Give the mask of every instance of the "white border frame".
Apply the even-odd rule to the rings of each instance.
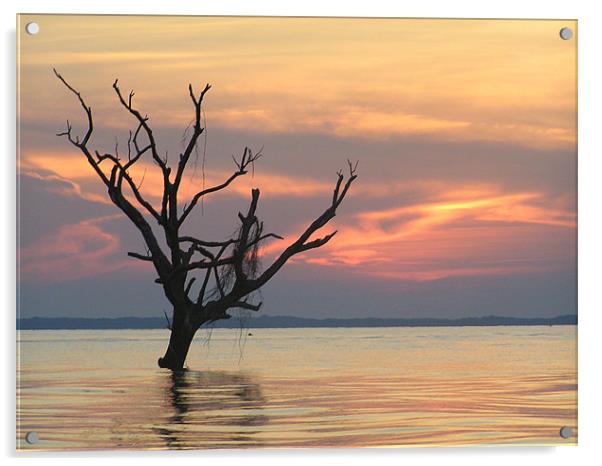
[[[184,0],[105,0],[101,2],[62,0],[23,0],[14,4],[2,2],[2,15],[4,67],[1,73],[3,110],[0,114],[0,129],[5,150],[1,157],[3,216],[5,220],[1,233],[2,278],[0,284],[4,315],[5,380],[2,384],[3,416],[1,430],[2,451],[12,465],[16,455],[27,464],[41,458],[50,463],[81,462],[83,457],[89,464],[106,464],[107,460],[137,464],[171,461],[195,462],[202,461],[225,464],[279,464],[296,465],[311,461],[323,461],[332,464],[363,465],[368,461],[395,465],[409,460],[413,464],[442,464],[481,465],[485,459],[489,465],[525,464],[544,459],[546,465],[593,464],[602,456],[596,449],[602,390],[600,368],[602,317],[602,294],[598,288],[601,255],[602,223],[600,216],[602,196],[602,145],[598,126],[602,124],[602,67],[601,63],[602,25],[598,4],[595,0],[545,1],[508,0],[495,2],[460,0],[421,0],[410,2],[313,0],[283,2],[276,0],[231,0],[227,2],[188,2]],[[579,446],[548,448],[518,447],[433,448],[336,450],[252,450],[236,451],[79,453],[15,454],[15,233],[16,229],[15,142],[15,47],[15,14],[19,13],[53,13],[231,15],[306,16],[445,17],[460,18],[549,18],[579,19],[579,292]]]

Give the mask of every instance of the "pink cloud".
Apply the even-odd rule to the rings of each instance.
[[[342,267],[355,273],[396,280],[427,281],[460,276],[523,274],[549,269],[567,260],[567,248],[557,248],[558,241],[565,241],[576,227],[576,214],[555,204],[562,204],[546,198],[543,193],[529,192],[505,192],[494,186],[476,185],[450,188],[429,194],[433,201],[358,213],[352,217],[337,217],[337,224],[330,229],[340,231],[333,240],[323,248],[295,257],[295,261],[329,267]],[[263,249],[267,261],[282,249],[281,243],[273,242]],[[293,238],[299,235],[298,231],[287,237]]]
[[[91,219],[83,220],[77,223],[62,226],[57,232],[47,235],[20,251],[20,275],[22,279],[29,280],[51,282],[59,282],[99,275],[131,267],[140,267],[135,261],[127,260],[119,238],[103,229],[102,223],[120,218],[120,214]]]

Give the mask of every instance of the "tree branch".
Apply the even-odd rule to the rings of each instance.
[[[144,261],[148,261],[152,262],[153,260],[152,256],[148,255],[144,255],[137,253],[133,252],[129,252],[126,254],[130,257],[138,259]]]
[[[276,260],[257,278],[246,283],[246,287],[255,290],[262,286],[275,275],[286,262],[293,256],[301,252],[320,247],[329,242],[336,233],[336,231],[325,236],[325,237],[308,242],[309,238],[317,231],[327,224],[336,214],[336,210],[345,197],[350,187],[357,177],[357,162],[354,166],[348,160],[349,170],[349,175],[344,185],[342,184],[344,180],[344,175],[339,172],[331,204],[317,219],[312,222],[296,241],[286,248]],[[343,186],[342,191],[339,189]]]
[[[70,142],[79,148],[108,189],[109,198],[132,222],[138,229],[142,235],[149,250],[155,268],[160,277],[165,277],[169,272],[171,265],[162,251],[150,226],[142,214],[126,199],[121,190],[121,184],[117,177],[119,171],[124,171],[117,157],[106,154],[96,160],[87,146],[94,129],[91,107],[87,105],[79,92],[74,89],[54,68],[54,74],[77,98],[85,112],[88,120],[88,128],[84,137],[80,142],[78,138],[72,139],[71,134],[71,127],[69,123],[67,131],[58,135],[67,135]],[[111,170],[110,178],[108,178],[99,166],[103,159],[110,159],[114,164]]]
[[[229,245],[234,243],[238,240],[234,239],[230,239],[223,241],[207,241],[188,236],[183,236],[179,238],[179,242],[190,242],[194,244],[197,244],[201,246],[210,247],[220,247]]]
[[[138,122],[138,127],[134,139],[134,143],[139,153],[150,150],[154,161],[161,169],[163,176],[163,183],[164,187],[163,194],[161,214],[159,217],[164,223],[167,219],[167,209],[169,197],[171,189],[171,184],[169,178],[172,169],[167,165],[167,159],[163,159],[159,156],[155,139],[152,130],[148,124],[148,117],[144,116],[132,106],[132,101],[135,93],[131,90],[127,102],[124,98],[118,85],[118,79],[116,79],[112,86],[121,104]],[[138,148],[137,137],[140,130],[144,130],[149,142],[148,149],[143,151]]]
[[[157,221],[161,222],[161,217],[151,204],[143,197],[140,191],[140,186],[137,186],[129,174],[127,170],[147,151],[150,146],[148,146],[142,151],[140,151],[124,165],[121,162],[117,156],[107,153],[101,155],[98,151],[94,151],[99,164],[105,160],[109,160],[113,162],[113,164],[119,168],[119,172],[117,180],[117,185],[120,191],[121,190],[122,182],[125,179],[139,204],[145,208]]]
[[[197,306],[202,307],[205,294],[206,288],[208,284],[212,271],[218,272],[216,268],[209,268],[206,272],[205,277],[197,298]],[[228,247],[228,244],[222,245],[220,251],[215,255],[215,260],[219,260]]]
[[[227,187],[237,178],[247,173],[246,168],[255,162],[262,156],[261,151],[255,154],[247,147],[246,147],[240,160],[233,159],[238,170],[233,173],[227,180],[220,184],[203,190],[194,195],[189,205],[184,210],[179,220],[178,224],[181,225],[192,211],[201,198],[207,195],[221,190]]]
[[[116,79],[112,86],[121,104],[129,113],[135,117],[139,124],[139,127],[144,130],[148,138],[152,156],[155,161],[161,168],[164,173],[169,173],[170,170],[165,161],[159,155],[157,151],[157,147],[152,130],[147,123],[148,119],[148,116],[143,117],[139,111],[132,107],[132,101],[135,94],[133,91],[130,92],[127,103],[125,100],[118,85],[118,79]]]
[[[195,276],[194,278],[193,276],[189,281],[187,285],[185,290],[185,294],[188,295],[193,284],[196,280]]]
[[[187,164],[200,136],[204,131],[201,120],[201,113],[203,100],[206,94],[212,87],[207,83],[197,99],[195,96],[192,85],[191,83],[189,86],[189,93],[195,109],[195,121],[192,135],[183,153],[181,154],[174,182],[174,189],[178,189]]]
[[[234,303],[233,302],[232,308],[241,308],[253,311],[259,311],[263,303],[261,302],[257,304],[252,304],[245,301],[238,301]]]
[[[55,75],[63,84],[66,88],[76,96],[87,117],[88,127],[83,138],[80,143],[79,137],[73,138],[71,134],[72,128],[68,120],[67,123],[67,131],[56,134],[59,136],[67,136],[69,142],[80,149],[84,154],[90,164],[104,184],[108,186],[109,180],[94,159],[87,147],[87,143],[92,135],[94,127],[91,107],[88,106],[79,92],[72,87],[62,76],[57,70],[53,68],[53,71]]]

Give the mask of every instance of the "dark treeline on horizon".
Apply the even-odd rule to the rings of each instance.
[[[443,327],[466,326],[524,326],[547,325],[577,325],[577,315],[563,315],[551,318],[525,318],[494,316],[472,317],[452,319],[432,318],[336,318],[317,319],[288,316],[276,316],[262,315],[257,317],[252,316],[242,322],[236,318],[217,322],[211,325],[215,328],[238,328],[242,327],[255,328],[296,328],[311,327],[315,328],[334,327]],[[89,329],[155,329],[166,328],[166,318],[142,317],[100,318],[66,318],[34,317],[32,318],[17,319],[17,329],[24,330],[66,330]]]

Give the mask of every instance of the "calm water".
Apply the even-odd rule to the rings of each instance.
[[[163,354],[168,336],[167,330],[20,331],[20,370],[18,375],[17,446],[21,449],[132,449],[280,447],[350,447],[494,444],[575,444],[576,437],[565,441],[557,435],[561,426],[571,426],[577,434],[576,326],[546,327],[382,328],[326,329],[251,329],[252,337],[237,330],[221,329],[200,331],[187,361],[191,369],[178,377],[156,367],[156,359]],[[41,441],[33,447],[22,440],[28,431],[38,431]]]

